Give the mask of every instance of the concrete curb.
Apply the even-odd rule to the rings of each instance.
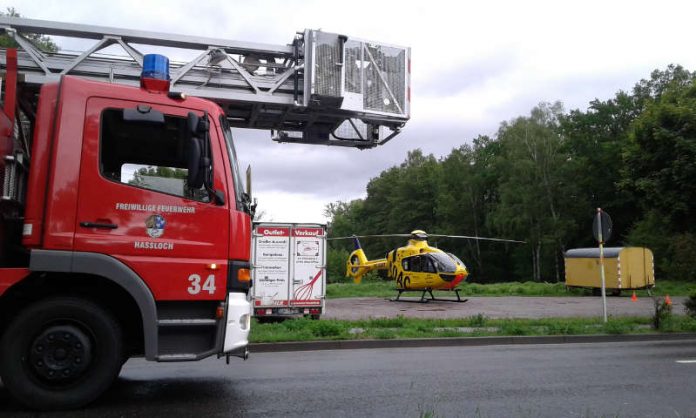
[[[405,339],[375,340],[346,340],[324,341],[296,342],[264,343],[254,343],[249,345],[250,353],[333,350],[358,349],[395,348],[436,347],[460,347],[499,345],[559,344],[580,343],[625,342],[652,341],[667,341],[691,339],[696,339],[696,333],[676,333],[674,334],[641,334],[619,335],[570,335],[548,336],[508,336],[443,338]]]

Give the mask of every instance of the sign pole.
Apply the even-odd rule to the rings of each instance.
[[[597,212],[598,232],[599,236],[598,240],[599,242],[600,264],[601,286],[601,291],[603,306],[603,318],[605,324],[608,321],[607,316],[606,289],[605,271],[603,251],[603,244],[604,242],[602,230],[602,212],[601,208],[597,208]]]

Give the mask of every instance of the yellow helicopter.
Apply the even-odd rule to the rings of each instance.
[[[353,278],[355,283],[360,283],[366,273],[376,270],[386,270],[389,278],[395,280],[398,294],[392,301],[400,301],[400,297],[403,292],[416,291],[422,292],[419,302],[428,302],[425,298],[426,293],[430,294],[431,300],[436,300],[431,291],[436,290],[455,291],[457,300],[437,299],[443,301],[466,302],[468,299],[461,299],[457,286],[466,279],[469,274],[464,263],[455,255],[429,245],[427,241],[429,235],[421,230],[415,230],[408,234],[364,235],[360,236],[329,238],[330,239],[353,239],[355,248],[350,254],[346,263],[346,276]],[[384,259],[369,260],[361,247],[359,238],[386,237],[396,237],[409,237],[407,245],[390,251]],[[431,234],[430,237],[439,237],[522,243],[524,241],[467,236]]]

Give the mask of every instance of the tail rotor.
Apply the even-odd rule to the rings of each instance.
[[[368,260],[363,250],[357,237],[354,237],[354,243],[355,249],[349,256],[346,265],[346,277],[352,277],[355,283],[361,283],[362,278],[368,271],[365,265],[367,264]]]

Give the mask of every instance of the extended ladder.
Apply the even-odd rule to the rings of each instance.
[[[280,46],[104,27],[7,17],[0,17],[0,26],[19,44],[18,71],[23,85],[37,90],[40,85],[68,74],[104,81],[138,86],[144,55],[135,47],[171,47],[185,55],[196,55],[193,59],[183,63],[175,56],[170,66],[172,91],[208,99],[221,105],[233,127],[271,130],[273,139],[277,141],[370,148],[384,143],[399,133],[410,116],[410,48],[387,45],[314,30],[297,33],[291,44]],[[40,50],[21,33],[32,33],[97,41],[81,54],[51,53]],[[115,45],[123,49],[123,56],[105,55],[102,50]],[[6,68],[5,51],[0,49],[0,68]]]

